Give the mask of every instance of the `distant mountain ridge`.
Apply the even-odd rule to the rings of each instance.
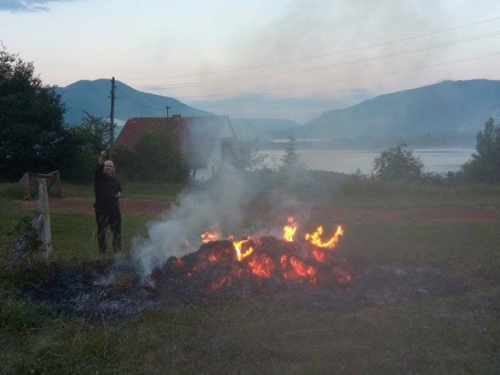
[[[474,135],[483,128],[486,121],[489,117],[498,119],[500,115],[500,81],[486,80],[469,80],[465,81],[447,81],[423,87],[378,96],[374,98],[344,109],[325,112],[319,117],[295,129],[296,138],[313,139],[344,138],[398,136],[412,136],[420,134],[451,135]]]
[[[212,116],[212,113],[200,110],[189,106],[173,98],[141,92],[119,81],[115,81],[115,109],[114,116],[117,123],[124,122],[129,118],[136,117],[166,117],[167,113],[166,106],[169,106],[169,116],[176,114],[184,116]],[[80,124],[82,119],[86,116],[85,111],[96,117],[110,118],[110,98],[111,84],[110,80],[104,79],[99,79],[94,81],[84,80],[78,81],[65,87],[57,87],[56,92],[61,95],[61,99],[68,109],[65,115],[65,120],[68,125],[72,126]]]
[[[489,117],[500,119],[500,81],[479,79],[463,81],[446,81],[426,86],[378,96],[347,108],[329,111],[303,125],[287,119],[232,119],[233,126],[242,137],[267,141],[279,138],[286,138],[292,133],[296,139],[333,140],[332,147],[372,147],[387,146],[387,140],[416,138],[423,135],[421,143],[430,147],[440,137],[450,144],[456,139],[466,139],[469,146],[475,142],[475,136]],[[130,87],[116,80],[115,121],[121,126],[128,118],[139,117],[163,117],[167,115],[166,106],[169,106],[169,115],[178,114],[184,116],[212,116],[212,113],[191,107],[173,98],[141,92]],[[95,116],[108,118],[110,114],[110,80],[101,79],[93,81],[82,80],[65,87],[56,88],[68,110],[65,116],[66,122],[71,125],[79,124],[87,112]]]

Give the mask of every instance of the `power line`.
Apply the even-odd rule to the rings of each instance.
[[[156,108],[150,107],[141,103],[127,95],[123,90],[121,90],[119,86],[115,86],[116,89],[122,93],[125,97],[139,105],[145,108],[155,110],[162,111],[166,108]]]
[[[500,17],[497,17],[485,20],[450,28],[440,30],[409,37],[391,41],[383,42],[366,46],[358,47],[352,49],[339,51],[327,54],[280,62],[264,64],[246,67],[236,68],[224,70],[208,72],[168,76],[159,77],[129,78],[125,79],[128,81],[159,79],[180,78],[200,76],[206,75],[227,73],[232,72],[250,70],[282,65],[322,58],[358,51],[407,41],[433,35],[465,28],[491,22],[500,20]]]
[[[500,35],[500,30],[475,36],[439,43],[432,45],[405,50],[372,57],[359,59],[343,62],[325,65],[319,67],[294,70],[284,72],[240,78],[237,78],[200,83],[198,82],[192,82],[176,84],[164,84],[170,86],[167,88],[173,88],[177,89],[197,87],[240,82],[253,81],[259,79],[265,79],[291,75],[301,74],[329,69],[337,67],[348,66],[365,62],[375,61],[398,56],[410,54],[457,44]]]
[[[399,74],[443,66],[459,63],[500,55],[500,52],[496,52],[494,53],[457,60],[441,63],[434,64],[407,69],[391,72],[382,73],[378,74],[365,76],[346,79],[334,81],[323,82],[315,84],[311,84],[298,86],[294,86],[276,89],[270,89],[258,91],[261,93],[290,90],[326,85],[331,85],[341,83],[351,82],[355,81]],[[183,97],[182,100],[193,98],[220,97],[232,96],[235,94],[212,94],[214,95],[191,96],[187,97]]]
[[[303,88],[323,85],[327,84],[331,84],[342,83],[360,80],[380,77],[399,74],[414,71],[443,66],[452,64],[456,63],[460,63],[474,60],[482,58],[490,57],[500,55],[500,52],[496,52],[490,54],[457,60],[450,62],[440,63],[423,66],[391,72],[384,73],[366,76],[349,79],[327,82],[316,84],[306,85],[294,87],[293,89],[299,88]],[[273,91],[288,90],[292,89],[292,88],[288,88],[269,90],[267,91]]]

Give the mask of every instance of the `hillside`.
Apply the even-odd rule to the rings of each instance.
[[[185,116],[210,116],[214,114],[196,109],[172,98],[141,92],[130,87],[119,81],[116,81],[115,104],[115,117],[117,124],[122,125],[128,118],[135,117],[163,117],[167,115],[165,107],[170,106],[169,115],[178,114]],[[100,79],[92,81],[84,80],[78,81],[66,87],[60,87],[56,88],[56,92],[60,94],[62,100],[68,109],[65,118],[66,123],[70,125],[76,125],[80,123],[86,112],[98,117],[104,117],[108,118],[110,114],[110,95],[111,85],[110,80],[104,79]]]
[[[296,138],[315,139],[352,138],[414,137],[424,135],[440,137],[444,136],[457,137],[474,137],[483,127],[486,120],[490,117],[498,119],[500,115],[500,81],[480,80],[471,80],[467,81],[445,81],[440,83],[404,91],[379,96],[345,109],[328,111],[324,113],[319,117],[296,129]]]

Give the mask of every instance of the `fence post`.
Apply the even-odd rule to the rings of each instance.
[[[40,249],[44,257],[47,261],[52,250],[51,237],[51,228],[48,199],[47,184],[46,179],[37,179],[37,212],[41,214],[43,218],[43,222],[39,231]]]

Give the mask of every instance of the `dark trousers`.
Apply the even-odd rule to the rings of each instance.
[[[115,253],[121,251],[121,215],[119,212],[115,213],[111,213],[95,209],[96,219],[98,233],[98,244],[100,252],[105,253],[106,251],[106,233],[108,226],[112,232],[113,238],[113,249]]]

